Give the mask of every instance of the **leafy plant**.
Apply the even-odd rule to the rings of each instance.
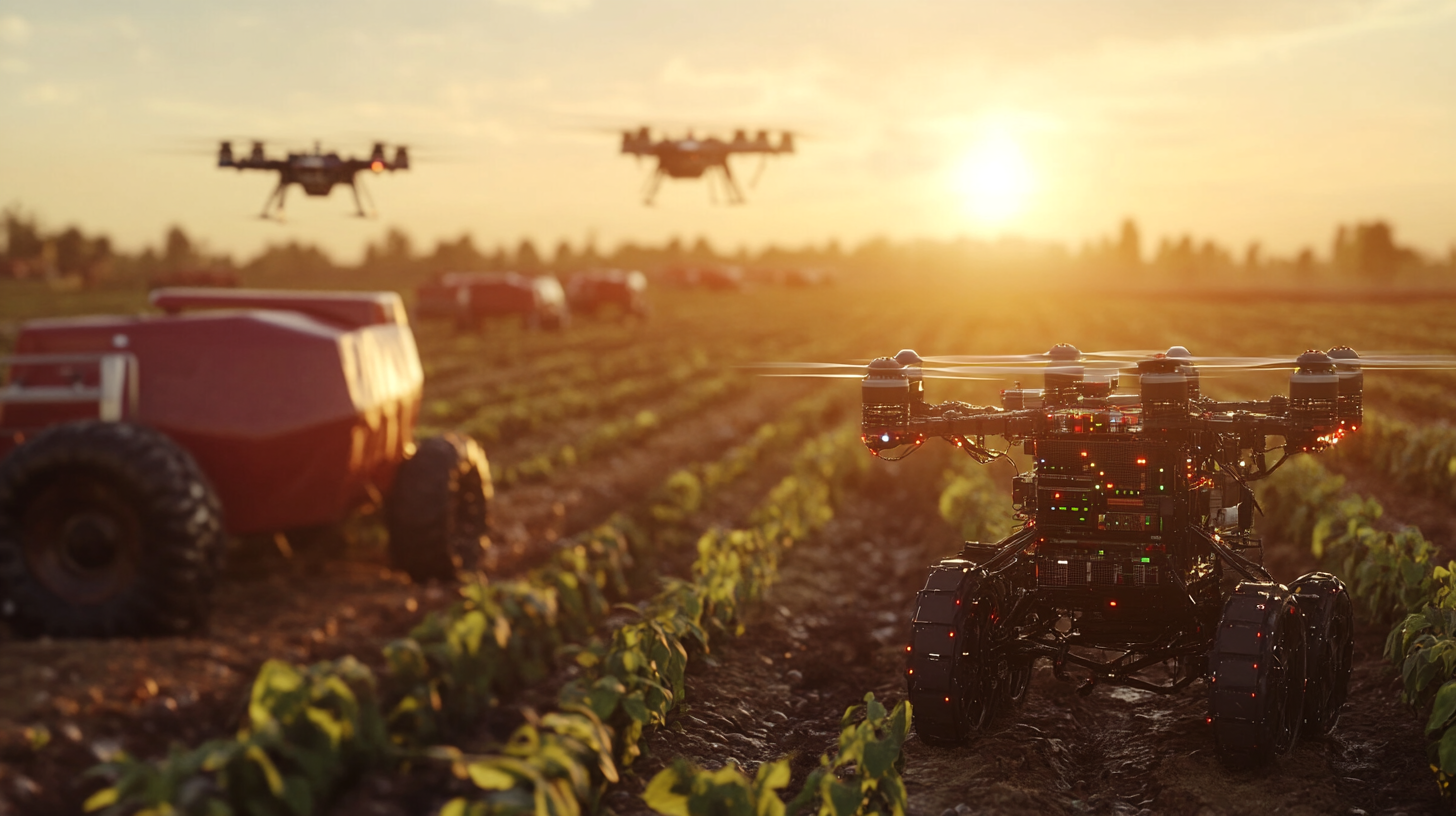
[[[700,816],[707,813],[728,816],[793,816],[817,801],[819,816],[852,816],[871,813],[904,816],[908,799],[901,775],[904,765],[903,745],[911,724],[911,704],[902,701],[890,712],[869,692],[863,705],[850,707],[841,719],[841,732],[836,752],[820,756],[820,767],[810,774],[800,792],[785,804],[777,793],[791,781],[787,759],[762,764],[751,781],[732,762],[713,772],[679,760],[653,777],[643,794],[644,803],[665,816]]]
[[[987,467],[967,458],[946,470],[942,479],[943,487],[939,500],[939,511],[942,518],[958,530],[965,541],[999,541],[1012,527],[1015,518],[1004,490],[998,489]]]

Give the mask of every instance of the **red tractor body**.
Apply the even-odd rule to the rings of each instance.
[[[156,428],[188,450],[212,483],[224,507],[227,530],[240,534],[283,530],[337,522],[358,506],[375,503],[390,490],[396,469],[411,448],[423,381],[421,362],[399,296],[393,293],[339,293],[166,289],[154,291],[151,302],[168,313],[160,316],[113,316],[33,320],[20,327],[7,391],[32,394],[32,399],[8,402],[0,391],[0,457],[41,428],[76,419],[115,418]],[[129,360],[124,405],[65,399],[64,388],[102,391],[102,358]]]

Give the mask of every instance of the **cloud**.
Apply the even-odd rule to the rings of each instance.
[[[0,43],[19,45],[24,43],[30,38],[31,28],[24,18],[17,15],[2,15],[0,19]]]

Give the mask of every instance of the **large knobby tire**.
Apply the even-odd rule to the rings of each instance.
[[[1348,695],[1348,688],[1353,666],[1353,605],[1344,584],[1331,573],[1315,572],[1301,577],[1289,586],[1305,616],[1308,657],[1308,679],[1304,709],[1303,733],[1310,736],[1324,736],[1334,728]]]
[[[15,449],[0,465],[0,606],[18,632],[26,636],[93,637],[184,634],[204,626],[225,543],[220,502],[205,475],[186,451],[160,432],[133,424],[87,421],[63,424],[46,429]]]
[[[1294,746],[1303,723],[1307,657],[1305,620],[1292,592],[1280,584],[1243,582],[1228,596],[1209,657],[1209,692],[1210,714],[1220,757],[1231,766],[1263,766]]]
[[[386,519],[389,535],[389,553],[394,564],[416,581],[451,580],[460,572],[478,568],[484,553],[488,505],[494,491],[484,450],[472,439],[463,435],[447,434],[424,440],[398,470],[392,490],[386,501]]]
[[[912,643],[907,658],[907,693],[916,710],[915,729],[921,741],[933,745],[955,745],[966,741],[989,726],[1003,695],[990,645],[990,627],[999,615],[1000,585],[963,561],[949,560],[933,568],[919,597],[912,627]]]

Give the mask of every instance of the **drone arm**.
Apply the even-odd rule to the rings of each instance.
[[[904,445],[920,445],[926,438],[941,437],[965,449],[970,440],[991,436],[999,436],[1011,441],[1030,436],[1045,426],[1045,414],[1035,410],[1010,411],[959,404],[926,407],[926,413],[887,410],[885,405],[865,402],[862,420],[862,436],[866,446],[876,453]],[[954,411],[950,416],[938,415],[949,407]]]

